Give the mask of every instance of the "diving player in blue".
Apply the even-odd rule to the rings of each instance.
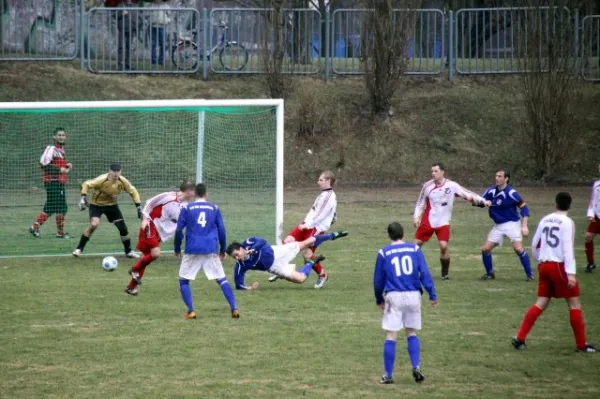
[[[182,207],[177,224],[175,235],[174,252],[176,257],[181,257],[181,246],[185,230],[186,241],[185,252],[180,266],[179,275],[180,291],[184,302],[188,310],[183,319],[196,319],[189,280],[194,280],[198,272],[202,269],[209,280],[216,280],[229,304],[232,317],[236,319],[240,317],[232,288],[228,282],[221,262],[225,258],[226,232],[221,213],[217,206],[207,201],[207,195],[206,186],[201,183],[195,186],[196,199]]]
[[[501,169],[495,173],[495,185],[488,188],[482,196],[487,203],[476,204],[480,207],[489,206],[489,215],[494,224],[486,240],[481,249],[482,253],[482,259],[486,272],[481,278],[481,280],[495,279],[495,274],[493,266],[491,250],[502,244],[505,235],[511,240],[513,248],[519,259],[527,276],[527,281],[535,281],[532,270],[529,257],[522,244],[522,238],[528,236],[529,232],[528,227],[529,209],[519,193],[509,184],[510,174],[507,170]]]
[[[419,383],[423,381],[424,377],[420,369],[420,342],[416,332],[421,329],[421,298],[424,286],[428,293],[431,307],[437,306],[437,298],[433,280],[427,266],[425,258],[419,246],[413,243],[403,242],[404,232],[403,226],[395,221],[388,226],[388,236],[392,240],[391,244],[384,247],[378,252],[374,273],[373,285],[376,303],[379,308],[383,310],[382,328],[387,332],[383,350],[384,369],[385,373],[379,382],[383,384],[393,384],[393,372],[395,359],[397,332],[405,328],[407,340],[407,347],[412,366],[412,374],[415,381]]]
[[[256,290],[258,286],[258,281],[248,286],[244,284],[245,273],[249,270],[267,271],[293,283],[302,284],[307,278],[315,264],[324,260],[325,256],[319,256],[310,260],[297,272],[290,262],[305,248],[317,247],[325,241],[334,240],[347,236],[349,232],[343,231],[339,231],[329,234],[320,234],[309,238],[303,241],[271,246],[265,239],[257,237],[250,237],[242,243],[232,242],[225,252],[237,260],[234,271],[236,289],[243,290]]]

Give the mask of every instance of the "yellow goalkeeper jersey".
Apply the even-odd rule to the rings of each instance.
[[[116,205],[118,202],[118,197],[121,192],[125,191],[130,194],[135,204],[141,204],[140,196],[136,188],[125,178],[121,176],[115,181],[110,180],[107,173],[101,175],[94,179],[88,180],[82,184],[81,193],[82,195],[87,194],[89,189],[93,189],[94,190],[89,203],[99,206],[105,206]]]

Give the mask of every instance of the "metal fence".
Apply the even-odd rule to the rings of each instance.
[[[4,61],[37,60],[41,61],[58,60],[71,60],[77,58],[79,49],[81,5],[83,0],[68,1],[52,0],[0,0],[0,60]]]
[[[587,16],[583,18],[582,25],[583,36],[582,43],[582,74],[585,80],[592,81],[600,81],[600,15],[596,15],[594,16]]]
[[[567,8],[543,7],[537,8],[519,7],[521,8],[464,9],[458,10],[455,17],[454,58],[456,72],[460,74],[509,74],[527,72],[529,60],[533,58],[545,57],[546,48],[550,43],[564,45],[570,43],[572,54],[576,53],[573,41],[574,35],[574,29],[564,29],[565,26],[572,26],[570,12]]]
[[[265,74],[281,56],[282,72],[289,74],[323,74],[326,80],[331,73],[342,75],[359,75],[364,73],[361,57],[368,56],[368,47],[375,41],[370,24],[374,10],[340,9],[321,15],[316,9],[285,9],[277,16],[272,9],[246,8],[220,8],[201,12],[194,8],[167,8],[152,5],[146,8],[94,8],[84,13],[84,0],[0,0],[0,61],[69,60],[80,57],[82,66],[95,73],[143,73],[174,74],[202,72],[205,79],[210,73],[225,74]],[[538,13],[533,7],[461,9],[454,14],[437,9],[394,10],[394,20],[399,21],[409,13],[412,20],[405,38],[409,41],[405,56],[409,59],[407,75],[464,74],[510,74],[526,72],[533,56],[541,58],[555,45],[567,46],[578,59],[579,70],[587,81],[600,81],[600,16],[587,16],[583,18],[565,8],[541,8]],[[532,22],[536,31],[532,38]]]
[[[394,10],[393,18],[397,21],[403,19],[411,19],[406,22],[408,40],[410,41],[406,55],[409,59],[407,74],[431,75],[441,73],[445,62],[445,15],[441,10],[435,9],[401,10]],[[332,19],[331,68],[334,73],[344,75],[363,74],[360,58],[366,56],[365,39],[371,44],[375,39],[369,32],[369,21],[373,16],[374,10],[339,9],[332,12]]]

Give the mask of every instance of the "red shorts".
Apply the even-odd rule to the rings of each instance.
[[[160,237],[153,222],[150,222],[145,230],[140,227],[138,242],[136,248],[144,254],[149,254],[152,248],[160,247]]]
[[[415,238],[423,242],[428,242],[435,232],[438,241],[449,241],[450,237],[450,225],[446,225],[438,227],[439,228],[434,228],[427,224],[420,224],[415,234]]]
[[[323,234],[322,232],[318,233],[316,228],[308,229],[300,229],[300,226],[296,226],[288,235],[294,238],[296,242],[300,242],[305,240],[318,234]]]
[[[580,297],[580,290],[577,282],[573,288],[568,288],[568,278],[563,263],[553,262],[542,262],[539,266],[539,277],[537,297],[562,298]]]
[[[597,217],[595,217],[594,220],[589,222],[587,230],[588,233],[599,234],[600,234],[600,219]]]

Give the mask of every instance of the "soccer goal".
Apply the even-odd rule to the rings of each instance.
[[[178,100],[0,103],[0,130],[4,142],[1,149],[2,171],[0,175],[0,257],[66,255],[71,253],[89,220],[88,211],[82,212],[77,207],[81,183],[109,171],[110,163],[119,162],[122,168],[122,173],[140,192],[143,204],[147,199],[162,192],[176,190],[183,179],[190,179],[207,184],[209,201],[216,203],[221,208],[228,234],[228,241],[244,239],[253,234],[280,242],[283,219],[283,100],[260,99],[256,100]],[[66,159],[72,166],[64,186],[68,205],[64,231],[71,235],[71,239],[58,238],[54,214],[39,228],[40,236],[35,238],[29,230],[44,208],[47,198],[48,182],[43,183],[40,159],[47,146],[51,145],[57,128],[64,129],[67,135],[64,151]],[[122,248],[116,228],[104,219],[86,249],[86,254],[122,253]],[[137,242],[139,225],[134,204],[128,194],[122,192],[119,202],[133,242]],[[163,245],[163,251],[172,249],[169,243]]]

